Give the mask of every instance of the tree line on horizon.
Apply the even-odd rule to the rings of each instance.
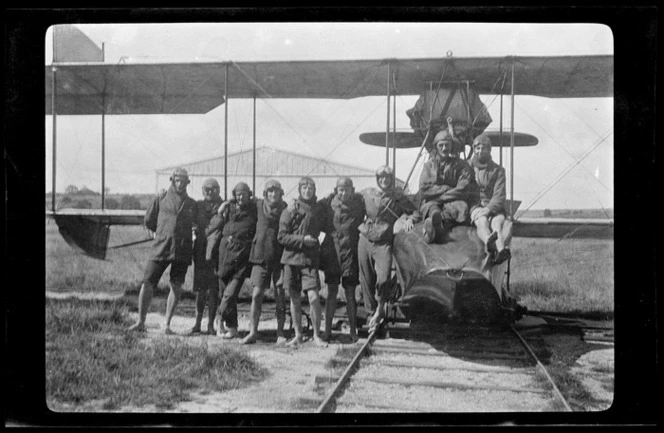
[[[60,196],[57,201],[57,208],[90,209],[100,207],[101,193],[90,189],[84,185],[80,188],[74,185],[68,185]],[[105,187],[106,196],[104,202],[105,209],[138,210],[147,208],[142,204],[146,197],[151,197],[151,194],[116,194],[115,197],[109,197],[110,189]],[[51,198],[52,192],[46,194],[47,201]],[[51,206],[49,202],[46,206]]]

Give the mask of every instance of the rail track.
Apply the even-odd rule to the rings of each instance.
[[[476,327],[447,327],[426,331],[415,327],[400,327],[396,325],[380,330],[382,339],[373,333],[352,357],[336,361],[346,366],[340,375],[316,376],[316,385],[326,394],[316,411],[320,413],[338,412],[453,412],[572,411],[569,406],[533,350],[515,327],[499,329]]]

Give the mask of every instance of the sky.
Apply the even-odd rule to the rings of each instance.
[[[99,46],[104,45],[106,63],[136,62],[308,60],[443,57],[450,51],[456,56],[555,55],[613,54],[613,36],[607,26],[588,24],[387,23],[181,23],[177,24],[98,24],[77,26]],[[535,135],[540,140],[536,147],[514,149],[514,197],[523,202],[522,209],[613,208],[613,98],[556,99],[517,95],[514,116],[515,130]],[[106,185],[112,193],[151,193],[165,185],[155,185],[155,169],[223,155],[224,107],[220,106],[203,115],[106,116]],[[360,143],[359,135],[364,132],[385,130],[386,97],[367,97],[348,100],[257,100],[257,145],[292,151],[341,163],[373,169],[385,161],[385,149]],[[68,184],[100,191],[101,116],[57,116],[57,191],[61,193]],[[252,100],[232,100],[229,106],[229,153],[252,148]],[[414,106],[418,96],[397,96],[397,131],[411,131],[406,110]],[[417,149],[397,150],[397,176],[404,180],[417,157]],[[46,115],[46,191],[51,191],[52,117]],[[494,120],[488,128],[497,130],[500,117],[499,98],[483,94],[482,99]],[[44,41],[46,64],[51,64],[51,35],[49,30]],[[504,98],[504,128],[509,127],[509,98]],[[509,169],[509,154],[506,150],[502,158]],[[493,159],[499,161],[498,150],[494,148]]]

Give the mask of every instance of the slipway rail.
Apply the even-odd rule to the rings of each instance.
[[[407,328],[387,328],[377,331],[386,337],[379,339],[376,333],[371,333],[339,377],[320,376],[315,379],[318,386],[332,385],[317,409],[316,413],[380,411],[415,412],[520,411],[572,411],[553,379],[535,353],[515,327],[511,326],[508,330],[495,330],[488,328],[461,329],[441,336],[435,332],[412,332]]]

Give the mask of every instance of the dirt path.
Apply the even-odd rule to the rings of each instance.
[[[151,313],[146,320],[148,338],[157,343],[160,339],[178,338],[194,345],[203,340],[211,350],[222,345],[231,346],[247,353],[270,372],[267,379],[244,388],[227,391],[221,393],[195,394],[192,401],[182,403],[168,412],[203,413],[267,413],[290,412],[311,412],[316,409],[309,401],[315,401],[321,397],[316,395],[314,379],[316,375],[329,374],[329,370],[325,368],[326,363],[332,358],[341,344],[331,344],[324,348],[319,347],[309,341],[295,348],[274,345],[276,333],[276,319],[262,320],[259,327],[260,337],[258,344],[246,345],[240,344],[240,339],[226,340],[220,337],[203,335],[192,336],[174,335],[163,335],[164,315]],[[172,320],[171,329],[179,334],[185,334],[193,325],[195,319],[176,315]],[[240,336],[246,335],[249,325],[248,318],[240,314],[239,319]],[[123,407],[119,411],[132,412],[137,408]],[[206,329],[207,319],[203,318],[203,329]]]

